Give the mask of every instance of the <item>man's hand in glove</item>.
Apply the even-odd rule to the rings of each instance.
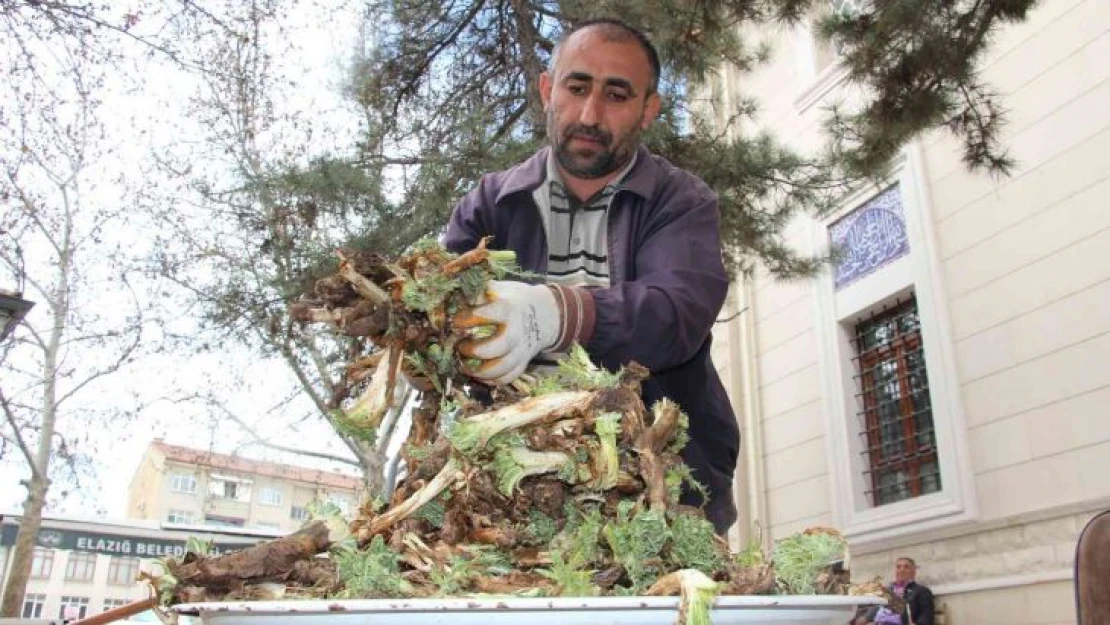
[[[469,372],[473,377],[490,383],[506,384],[516,379],[539,352],[554,347],[561,337],[562,327],[562,315],[555,291],[547,286],[508,281],[490,281],[487,287],[487,303],[476,308],[468,315],[455,316],[454,323],[455,327],[469,328],[496,327],[494,334],[488,338],[466,340],[458,346],[460,353],[469,358],[482,359],[482,364]]]

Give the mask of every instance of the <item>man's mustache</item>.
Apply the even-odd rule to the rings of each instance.
[[[588,126],[579,124],[575,124],[568,127],[564,133],[564,138],[569,139],[575,136],[597,141],[606,146],[610,146],[612,139],[612,134],[605,131],[595,126]]]

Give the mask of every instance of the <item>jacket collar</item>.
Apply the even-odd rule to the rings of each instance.
[[[495,201],[500,203],[506,196],[525,191],[532,192],[547,180],[547,160],[552,149],[548,146],[539,150],[527,160],[510,169]],[[636,161],[620,185],[618,190],[628,190],[650,201],[654,192],[657,172],[659,168],[654,158],[646,147],[639,146]]]

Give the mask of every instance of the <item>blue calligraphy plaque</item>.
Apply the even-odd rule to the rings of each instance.
[[[830,226],[829,230],[832,243],[842,256],[835,269],[835,289],[838,290],[872,273],[909,252],[909,245],[902,208],[900,191],[899,187],[895,186],[881,193]]]

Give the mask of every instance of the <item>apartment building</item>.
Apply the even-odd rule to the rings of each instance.
[[[83,618],[148,597],[150,590],[136,579],[140,571],[160,572],[153,562],[166,557],[184,555],[187,540],[191,537],[211,542],[214,554],[238,550],[280,535],[284,532],[232,528],[174,527],[167,523],[155,521],[108,521],[46,516],[37,535],[32,568],[21,613],[21,617],[41,619]],[[16,539],[21,519],[20,515],[3,515],[0,519],[0,588],[7,582],[11,562],[10,554]]]
[[[789,242],[801,251],[822,253],[835,244],[846,253],[840,265],[810,280],[780,283],[761,270],[736,284],[715,334],[715,353],[743,426],[744,443],[735,489],[744,515],[736,539],[744,539],[757,524],[769,541],[814,524],[836,526],[850,539],[854,577],[891,576],[896,556],[916,558],[921,579],[946,603],[949,623],[1074,624],[1073,553],[1084,522],[1110,506],[1110,327],[1110,208],[1110,62],[1110,3],[1100,0],[1058,0],[1038,4],[1025,22],[1001,30],[981,64],[984,81],[999,92],[1010,113],[1003,140],[1019,163],[1010,177],[966,171],[956,139],[941,131],[924,136],[905,149],[889,184],[862,190],[831,215],[797,220],[788,231]],[[819,148],[825,105],[854,98],[835,53],[804,26],[745,33],[746,40],[769,40],[774,50],[772,61],[753,74],[723,71],[713,87],[729,106],[742,95],[758,97],[762,108],[756,124],[803,150]]]
[[[361,482],[358,478],[338,473],[250,459],[172,445],[158,439],[149,445],[132,479],[129,490],[127,517],[194,525],[262,528],[289,532],[298,529],[309,516],[309,506],[314,502],[331,502],[349,515],[355,510],[363,493]]]

